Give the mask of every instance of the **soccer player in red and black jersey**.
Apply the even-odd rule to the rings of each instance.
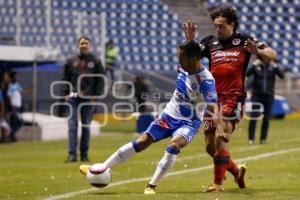
[[[199,44],[202,49],[202,56],[209,58],[209,68],[216,81],[216,90],[217,90],[220,119],[215,121],[207,119],[205,122],[205,132],[206,150],[211,157],[212,155],[214,162],[214,180],[212,185],[208,186],[205,192],[219,192],[223,191],[222,184],[227,170],[234,176],[235,180],[240,188],[246,188],[244,180],[246,169],[244,165],[237,166],[230,157],[228,142],[242,114],[242,109],[246,95],[244,86],[245,80],[245,72],[252,54],[259,56],[265,60],[274,60],[276,57],[276,52],[265,44],[246,34],[236,33],[239,23],[237,11],[229,6],[219,6],[212,10],[210,14],[212,20],[215,26],[216,34],[205,37]],[[195,38],[197,27],[194,23],[188,21],[184,23],[183,27],[186,38],[188,41]],[[215,123],[219,123],[221,128],[216,130]]]

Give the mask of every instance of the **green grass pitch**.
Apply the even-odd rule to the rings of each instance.
[[[89,185],[83,176],[79,173],[78,168],[81,163],[67,164],[63,162],[67,155],[67,141],[36,142],[21,142],[14,144],[0,144],[0,199],[53,199],[99,199],[103,200],[118,199],[122,200],[155,199],[176,199],[180,200],[203,199],[221,200],[250,199],[300,199],[300,143],[299,120],[272,120],[267,144],[259,145],[257,141],[255,145],[249,146],[247,140],[247,127],[248,121],[244,120],[237,128],[230,142],[232,159],[245,161],[248,167],[247,176],[247,189],[243,190],[238,189],[229,173],[224,183],[225,193],[202,193],[202,188],[212,182],[212,167],[206,167],[212,164],[212,160],[204,151],[203,131],[201,130],[191,144],[182,150],[170,175],[162,181],[157,189],[157,196],[146,196],[142,193],[149,177],[153,174],[157,163],[163,155],[164,149],[168,142],[168,139],[155,144],[144,152],[138,154],[127,162],[113,169],[113,180],[109,188],[95,189]],[[133,134],[106,133],[91,139],[90,158],[93,162],[103,161],[120,146],[133,139]],[[259,123],[257,129],[257,138],[259,138]],[[123,122],[119,128],[123,128]]]

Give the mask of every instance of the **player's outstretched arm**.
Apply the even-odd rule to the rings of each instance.
[[[259,49],[256,44],[255,41],[249,39],[245,41],[244,48],[249,52],[256,55],[261,57],[262,59],[271,60],[275,60],[276,56],[276,51],[273,49],[269,47],[267,47],[263,49]]]
[[[194,39],[196,35],[197,31],[197,25],[189,19],[187,20],[183,23],[183,28],[185,36],[187,41],[190,41]]]

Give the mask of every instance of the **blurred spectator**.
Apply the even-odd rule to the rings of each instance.
[[[10,76],[8,71],[4,71],[1,75],[1,82],[0,80],[1,85],[2,93],[4,101],[4,115],[7,116],[7,115],[11,110],[10,100],[7,94],[8,94],[8,88],[10,81]]]
[[[246,73],[247,77],[253,76],[253,78],[250,90],[252,94],[251,101],[252,103],[256,103],[252,105],[252,111],[250,114],[251,118],[248,129],[249,133],[249,144],[253,144],[255,137],[255,131],[257,119],[260,115],[259,109],[260,107],[257,103],[261,103],[263,106],[263,118],[261,130],[260,141],[261,144],[265,144],[267,138],[269,126],[269,120],[271,115],[271,111],[274,98],[274,88],[276,75],[282,79],[284,78],[284,73],[274,61],[269,61],[263,60],[258,57],[253,63]]]
[[[10,127],[7,122],[5,118],[5,108],[3,92],[2,88],[3,84],[1,84],[0,91],[0,129],[1,133],[0,142],[6,142],[8,141],[8,137],[10,134]],[[1,81],[3,80],[3,76],[1,76]],[[3,83],[2,81],[1,83]]]
[[[8,90],[7,94],[10,100],[11,112],[9,120],[11,128],[11,131],[10,138],[12,142],[16,142],[17,141],[16,136],[17,131],[22,127],[23,123],[22,116],[21,117],[22,103],[22,94],[23,90],[19,82],[19,74],[16,72],[11,72],[10,77],[10,82],[8,86]]]
[[[64,67],[63,80],[69,82],[72,86],[73,91],[67,86],[62,88],[63,95],[65,96],[65,100],[71,104],[72,108],[71,115],[69,119],[68,125],[69,141],[69,155],[66,162],[77,162],[77,137],[79,113],[82,124],[82,133],[80,141],[80,161],[89,161],[88,157],[88,153],[90,137],[90,124],[92,119],[93,113],[93,109],[92,102],[95,98],[103,93],[104,85],[104,80],[101,78],[88,76],[91,75],[104,75],[104,70],[100,60],[95,57],[91,52],[91,39],[85,36],[81,36],[77,42],[77,46],[80,52],[79,54],[67,60],[67,61]],[[87,75],[85,77],[79,78],[83,75]],[[81,105],[86,104],[83,106]]]
[[[106,48],[106,63],[105,70],[106,74],[110,76],[111,80],[112,84],[113,83],[115,79],[114,74],[114,69],[116,66],[116,60],[119,54],[119,50],[117,46],[114,45],[113,40],[110,40],[105,44]]]
[[[145,112],[146,112],[146,105],[143,104],[146,102],[149,91],[147,84],[145,82],[145,77],[141,75],[137,75],[134,83],[135,91],[135,97],[138,104],[138,112],[142,113]]]

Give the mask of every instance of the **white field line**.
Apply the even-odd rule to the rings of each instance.
[[[284,143],[291,142],[300,141],[300,138],[295,138],[293,139],[289,139],[281,140],[278,142],[276,143]]]
[[[242,152],[247,151],[259,149],[264,147],[264,145],[253,145],[242,148],[235,148],[229,151],[233,154],[231,155],[233,155],[238,152]],[[203,153],[199,154],[190,156],[186,156],[181,158],[177,158],[176,161],[177,162],[181,162],[187,160],[200,158],[210,156],[206,153]],[[278,141],[277,143],[285,143],[293,141],[300,141],[300,138],[297,138],[293,139],[287,139]],[[133,161],[134,163],[141,162],[145,163],[145,161]],[[157,163],[158,163],[158,161],[154,161]]]
[[[233,155],[238,152],[241,152],[253,150],[264,147],[264,145],[251,145],[253,146],[249,146],[242,148],[235,148],[229,151],[233,154],[231,155]],[[207,153],[203,153],[199,154],[191,156],[187,156],[180,158],[176,159],[176,162],[181,162],[187,160],[200,158],[205,157],[209,156],[208,155]],[[287,139],[278,141],[277,143],[285,143],[293,141],[300,141],[300,138],[297,138],[293,139]],[[135,162],[140,162],[138,161],[132,161]],[[145,162],[144,160],[143,163]],[[158,162],[157,160],[156,163]],[[235,162],[235,159],[234,160]]]
[[[257,160],[265,158],[267,158],[283,154],[292,153],[290,152],[300,151],[300,148],[291,148],[293,149],[288,149],[277,151],[267,153],[259,154],[254,156],[250,156],[234,160],[238,163],[248,161]],[[91,189],[86,189],[74,192],[65,193],[60,195],[56,195],[48,198],[42,199],[45,200],[57,200],[67,198],[69,198],[77,195],[86,193],[99,190],[100,189],[94,188],[89,188]],[[212,169],[213,165],[206,165],[206,166],[195,168],[173,172],[172,172],[166,175],[169,176],[174,176],[188,173],[204,171],[204,170]],[[106,188],[137,182],[146,181],[150,179],[151,179],[150,175],[149,177],[138,178],[134,179],[129,179],[112,183],[106,187]]]
[[[176,160],[176,162],[181,162],[183,161],[197,159],[205,157],[209,157],[210,156],[206,153],[199,153],[201,154],[196,154],[196,155],[180,157],[180,155]],[[254,146],[250,146],[242,148],[235,148],[230,151],[232,154],[237,152],[241,152],[253,150],[257,149],[263,146],[259,145],[252,145]],[[138,164],[140,163],[145,164],[145,162],[153,164],[156,164],[160,161],[158,160],[153,161],[137,160],[132,160],[134,161],[130,161],[130,163]],[[163,151],[162,154],[163,156]]]
[[[205,157],[209,157],[210,156],[206,153],[199,153],[201,154],[191,155],[193,156],[178,157],[176,160],[176,162],[181,162],[183,161],[197,159]],[[235,148],[229,151],[232,153],[233,156],[236,152],[241,152],[258,149],[264,147],[264,145],[251,145],[253,146],[249,146],[242,148]],[[143,163],[144,164],[145,162],[153,164],[156,164],[160,161],[158,160],[152,161],[138,160],[134,160],[129,162],[137,164],[139,163]],[[293,141],[300,141],[300,138],[297,138],[293,139],[287,139],[278,141],[277,143],[285,143]]]

